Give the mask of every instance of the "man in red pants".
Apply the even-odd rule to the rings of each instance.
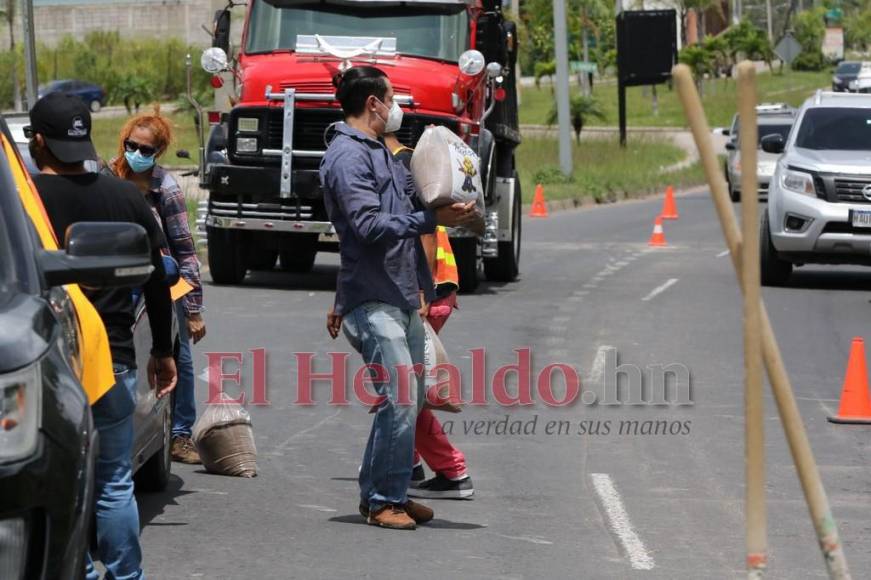
[[[472,499],[474,492],[472,480],[468,474],[464,454],[451,444],[440,423],[430,408],[424,408],[419,412],[415,428],[415,445],[414,464],[410,486],[407,492],[409,496],[442,499]],[[434,234],[425,234],[420,237],[436,284],[436,299],[421,312],[437,334],[443,327],[456,305],[456,294],[459,287],[457,267],[446,228],[439,226]],[[402,145],[392,133],[384,136],[384,143],[397,159],[410,169],[412,150]],[[342,318],[331,311],[327,313],[327,329],[332,338],[336,338],[341,328]],[[421,458],[435,471],[435,476],[427,480]],[[478,227],[483,230],[483,219]]]

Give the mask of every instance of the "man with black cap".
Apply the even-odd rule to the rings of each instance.
[[[170,393],[176,384],[176,370],[172,352],[172,303],[160,253],[164,240],[160,228],[145,199],[133,184],[114,177],[85,171],[84,161],[98,159],[91,138],[91,119],[89,110],[78,97],[52,93],[37,102],[30,112],[31,125],[25,128],[31,154],[41,172],[35,182],[56,235],[62,242],[68,226],[75,222],[104,221],[135,222],[145,227],[150,239],[155,270],[144,290],[153,343],[147,370],[149,383],[160,398]],[[136,363],[133,340],[134,308],[130,288],[83,289],[98,311],[106,328],[112,353],[116,384],[92,406],[92,413],[100,440],[95,489],[98,552],[110,578],[142,578],[138,509],[133,492],[131,453],[133,439],[133,415],[136,403]],[[87,579],[97,579],[98,575],[88,554]]]

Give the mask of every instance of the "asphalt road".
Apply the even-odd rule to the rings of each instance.
[[[315,352],[319,370],[328,370],[327,352],[350,350],[343,337],[331,342],[323,327],[337,269],[336,255],[321,256],[311,276],[259,272],[242,286],[206,288],[208,338],[195,349],[197,374],[204,372],[207,352],[268,349],[268,407],[251,407],[259,454],[259,477],[250,480],[208,475],[198,466],[176,465],[168,493],[140,496],[146,573],[152,578],[586,578],[744,578],[742,345],[740,296],[710,200],[703,193],[679,197],[680,220],[666,223],[667,248],[651,250],[646,244],[660,201],[653,200],[558,213],[546,219],[524,219],[522,279],[514,284],[484,284],[476,296],[461,296],[460,307],[442,333],[450,354],[469,378],[472,348],[486,347],[489,372],[515,359],[514,348],[532,347],[534,371],[556,362],[570,364],[581,373],[584,389],[603,397],[603,379],[613,373],[600,354],[615,347],[621,362],[641,367],[678,363],[690,370],[693,405],[548,407],[538,397],[534,407],[471,406],[455,418],[452,440],[466,453],[477,492],[474,501],[431,501],[437,520],[410,533],[367,527],[357,512],[357,469],[372,417],[361,406],[329,407],[327,386],[316,387],[314,407],[296,406],[296,352]],[[789,287],[763,292],[856,579],[871,571],[870,427],[830,425],[825,418],[836,409],[851,339],[867,333],[871,319],[871,273],[857,268],[802,267]],[[766,393],[769,523],[769,577],[787,579],[827,577],[772,398]],[[535,434],[517,435],[464,433],[464,422],[499,420],[507,415]],[[662,422],[678,434],[620,434],[624,421]],[[547,434],[548,421],[570,421],[572,434]],[[242,375],[250,396],[253,360],[247,353]],[[581,421],[600,425],[598,435],[577,435]],[[197,380],[197,401],[206,400],[206,382]]]

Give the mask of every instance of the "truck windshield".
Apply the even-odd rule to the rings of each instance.
[[[868,144],[871,140],[871,109],[861,108],[831,107],[820,107],[807,110],[801,123],[794,146],[815,150],[846,150],[859,151],[868,149]]]
[[[397,39],[397,52],[407,55],[427,57],[455,62],[467,47],[468,29],[468,18],[465,4],[419,7],[407,6],[382,6],[361,2],[353,6],[303,2],[284,2],[284,7],[275,7],[261,0],[254,0],[247,30],[246,54],[262,53],[280,50],[295,50],[297,35],[384,37]]]

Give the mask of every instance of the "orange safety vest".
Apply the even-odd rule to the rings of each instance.
[[[444,226],[438,226],[436,232],[437,249],[436,252],[436,269],[433,274],[434,282],[440,289],[444,286],[452,285],[454,290],[459,289],[459,277],[455,257],[452,250],[447,230]]]
[[[94,307],[77,285],[72,284],[64,286],[74,306],[78,320],[81,368],[75,369],[90,403],[92,405],[115,384],[111,354],[107,334],[101,318]],[[58,250],[58,245],[43,205],[34,184],[19,158],[15,149],[1,133],[0,140],[5,153],[23,206],[31,221],[45,250]]]

